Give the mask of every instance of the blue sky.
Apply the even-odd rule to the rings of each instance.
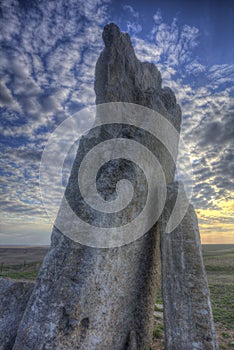
[[[218,1],[105,1],[101,0],[35,1],[23,0],[17,1],[3,0],[0,6],[1,26],[0,75],[1,160],[1,219],[0,244],[48,244],[51,230],[51,225],[41,201],[39,183],[39,169],[42,152],[51,132],[64,120],[83,107],[94,103],[95,96],[93,88],[95,63],[103,47],[101,35],[103,26],[110,22],[114,22],[120,26],[121,30],[129,32],[138,58],[143,61],[149,61],[155,63],[161,71],[164,85],[170,86],[175,92],[183,113],[182,136],[189,148],[194,168],[194,194],[192,199],[198,214],[203,242],[212,243],[233,243],[233,201],[232,197],[233,182],[233,84],[234,72],[233,19],[234,15],[233,2],[228,0]]]

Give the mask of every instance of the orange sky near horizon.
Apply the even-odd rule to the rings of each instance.
[[[196,210],[197,215],[198,217],[200,234],[201,236],[201,240],[202,244],[234,244],[234,199],[223,199],[216,202],[218,209],[200,209]]]

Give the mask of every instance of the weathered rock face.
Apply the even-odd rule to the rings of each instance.
[[[0,296],[1,294],[0,303],[0,350],[8,350],[12,349],[15,339],[17,332],[18,327],[21,320],[31,293],[34,286],[34,283],[18,281],[10,280],[11,279],[0,278]]]
[[[175,95],[169,87],[162,88],[162,82],[161,75],[157,68],[154,64],[146,62],[141,62],[137,59],[128,34],[126,33],[120,33],[119,29],[115,24],[111,24],[105,27],[103,34],[103,39],[105,44],[105,48],[99,58],[96,67],[96,77],[95,82],[96,102],[97,104],[109,102],[116,102],[118,101],[139,104],[157,111],[167,118],[179,131],[181,120],[181,111],[180,107],[176,102]]]
[[[197,217],[192,205],[189,206],[187,212],[179,226],[170,233],[165,233],[165,227],[176,200],[178,189],[178,182],[168,186],[168,196],[166,206],[160,221],[161,241],[162,267],[162,284],[164,308],[165,342],[165,350],[185,350],[189,349],[208,350],[213,350],[218,349],[215,333],[212,312],[206,275],[203,263]],[[184,193],[182,201],[187,202],[186,194]]]
[[[160,279],[160,235],[156,224],[149,232],[135,242],[118,248],[102,249],[87,247],[74,242],[65,236],[54,227],[53,231],[51,248],[42,265],[35,289],[28,305],[19,329],[14,349],[47,349],[120,350],[131,349],[148,350],[152,333],[153,319],[153,309]],[[152,108],[161,113],[173,123],[179,131],[181,114],[173,93],[169,88],[161,89],[161,75],[154,65],[137,61],[128,35],[121,33],[116,25],[110,24],[104,28],[103,35],[105,46],[96,65],[95,89],[98,103],[116,101],[127,101]],[[77,187],[77,172],[83,155],[95,144],[107,138],[115,138],[116,134],[131,138],[135,135],[136,130],[130,127],[113,126],[108,129],[102,126],[97,134],[92,131],[81,140],[66,192],[66,197],[76,214],[84,215],[84,204]],[[128,167],[123,160],[111,162],[103,172],[107,171],[108,180],[102,181],[104,175],[100,173],[97,180],[100,192],[107,198],[113,194],[111,182],[117,180],[110,175],[112,169],[118,178],[124,178],[126,174],[131,178],[138,171],[134,166]],[[167,170],[167,181],[172,182],[174,175],[174,166],[162,146],[153,140],[150,146],[161,158]],[[99,219],[90,211],[85,217],[91,222]],[[139,142],[146,142],[146,135],[140,131],[137,136]],[[69,217],[63,219],[69,221]]]
[[[128,342],[136,337],[135,342],[142,344],[144,339],[148,342],[151,336],[151,325],[153,314],[153,304],[155,300],[157,287],[159,283],[159,233],[155,238],[152,234],[123,248],[109,249],[99,249],[85,248],[70,241],[54,229],[52,248],[44,263],[37,282],[37,286],[28,305],[20,327],[14,349],[122,349],[126,349]],[[148,256],[143,253],[143,249],[147,251]],[[152,263],[157,265],[152,269]],[[145,345],[142,349],[146,349]]]

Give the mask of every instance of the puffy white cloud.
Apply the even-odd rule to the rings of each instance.
[[[155,63],[157,63],[161,60],[160,59],[162,52],[161,48],[157,47],[154,43],[148,42],[147,41],[137,37],[136,37],[132,40],[136,54],[139,60],[143,61],[147,61]]]
[[[162,23],[163,19],[161,10],[159,8],[153,17],[155,24],[158,25],[161,23]],[[152,30],[152,33],[155,34],[155,26]]]
[[[142,26],[139,24],[132,22],[127,22],[127,30],[129,33],[136,34],[142,31]]]
[[[3,82],[1,83],[0,81],[0,102],[2,106],[9,105],[11,105],[13,103],[13,99],[10,91]]]
[[[129,5],[123,5],[123,8],[124,10],[129,12],[134,18],[138,19],[139,17],[139,13],[133,9],[133,7]]]

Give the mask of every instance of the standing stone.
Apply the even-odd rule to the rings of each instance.
[[[164,308],[165,350],[214,350],[218,349],[216,339],[207,280],[202,255],[198,225],[196,214],[192,205],[189,205],[187,212],[179,226],[170,233],[165,233],[165,227],[176,200],[178,189],[178,182],[168,186],[168,196],[165,208],[160,221],[161,241],[162,267],[162,287]],[[187,199],[184,191],[181,206],[186,205]]]
[[[18,328],[27,304],[29,298],[32,292],[33,286],[34,288],[34,283],[27,282],[23,281],[17,281],[9,279],[4,278],[0,278],[0,350],[9,350],[13,347]]]
[[[14,349],[35,350],[43,349],[56,350],[76,349],[89,350],[148,350],[152,336],[153,320],[153,310],[160,278],[160,237],[159,228],[156,224],[149,232],[139,239],[125,246],[109,249],[93,248],[77,243],[64,236],[55,226],[53,230],[51,248],[43,262],[35,288],[18,331]],[[180,126],[181,112],[173,93],[169,88],[161,88],[161,74],[153,64],[140,62],[136,57],[128,35],[121,33],[117,25],[111,24],[104,28],[103,36],[105,47],[96,65],[95,88],[98,103],[116,101],[137,103],[153,109],[164,115],[179,130]],[[77,187],[77,172],[83,156],[95,144],[103,140],[116,137],[116,134],[129,138],[137,137],[139,142],[146,142],[164,163],[168,183],[174,180],[174,166],[162,145],[131,127],[115,126],[109,128],[102,126],[97,132],[91,131],[81,139],[65,195],[69,203],[77,214],[84,215],[85,204]],[[97,185],[107,199],[113,195],[113,184],[120,178],[140,176],[136,167],[127,165],[124,160],[110,162],[97,177]],[[91,222],[100,218],[90,211],[85,216]],[[109,175],[104,182],[105,174]],[[70,218],[64,217],[65,222]]]

